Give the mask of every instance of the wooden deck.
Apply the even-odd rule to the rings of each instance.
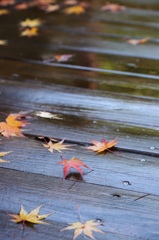
[[[57,240],[62,239],[69,240],[73,238],[73,231],[60,231],[70,223],[79,221],[78,212],[76,207],[78,203],[84,221],[98,218],[105,224],[99,228],[106,234],[94,233],[95,239],[108,240],[159,240],[159,70],[158,66],[159,54],[159,2],[155,0],[117,0],[119,4],[126,6],[126,10],[115,13],[99,11],[101,7],[105,2],[94,0],[84,14],[78,15],[66,15],[61,11],[46,14],[45,12],[34,8],[18,11],[11,9],[10,15],[0,15],[0,39],[7,39],[9,44],[0,47],[0,121],[4,121],[8,114],[23,111],[28,111],[31,118],[29,119],[30,125],[25,128],[26,138],[20,138],[12,137],[8,139],[1,136],[0,152],[5,151],[14,151],[3,158],[11,162],[0,163],[0,231],[0,238],[4,240]],[[74,156],[82,159],[93,171],[83,170],[83,179],[76,171],[72,170],[67,179],[63,180],[62,166],[57,164],[60,160],[60,154],[56,151],[52,154],[42,146],[42,141],[37,138],[42,135],[60,140],[66,137],[65,144],[74,144],[72,151],[62,150],[62,156],[68,159]],[[21,225],[10,222],[11,218],[7,213],[18,214],[21,204],[29,211],[42,204],[41,213],[56,212],[46,219],[49,225],[35,225],[31,227],[26,226],[24,232],[21,229]],[[122,156],[110,153],[97,155],[85,148],[90,145],[90,140],[100,140],[105,137],[108,141],[117,137],[119,141],[115,149],[115,153],[122,153]],[[39,29],[39,35],[31,38],[19,36],[18,23],[27,18],[40,18],[43,22]],[[68,62],[54,62],[45,60],[57,54],[74,54]],[[59,119],[51,119],[37,116],[37,111],[43,111],[58,115]],[[145,37],[149,38],[148,42],[134,46],[128,43],[127,39],[140,39]],[[77,239],[86,239],[81,234]]]

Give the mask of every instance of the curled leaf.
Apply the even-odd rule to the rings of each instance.
[[[87,147],[87,149],[91,150],[95,152],[99,153],[103,152],[107,150],[107,151],[111,151],[109,149],[115,146],[118,142],[115,140],[118,138],[116,138],[114,139],[109,142],[107,140],[103,139],[102,140],[101,142],[99,141],[92,140],[91,142],[95,145]]]
[[[6,152],[0,152],[0,158],[0,162],[10,162],[2,159],[1,158],[2,157],[12,152],[13,151],[10,151]]]

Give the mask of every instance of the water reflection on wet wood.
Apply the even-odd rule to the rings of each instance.
[[[27,138],[13,138],[7,139],[1,136],[0,152],[5,151],[14,151],[4,158],[10,162],[1,163],[0,173],[1,177],[0,189],[1,193],[0,217],[1,238],[6,240],[17,239],[72,239],[73,231],[59,232],[69,223],[78,221],[77,203],[80,208],[84,220],[99,219],[105,224],[100,228],[107,233],[103,235],[93,234],[97,239],[122,240],[155,240],[159,239],[158,222],[159,199],[158,186],[159,182],[158,169],[159,146],[158,148],[159,126],[158,121],[159,117],[158,106],[159,102],[158,37],[158,29],[159,3],[155,0],[132,1],[118,0],[119,4],[126,6],[126,10],[113,13],[100,11],[103,2],[94,0],[84,14],[78,15],[66,15],[61,11],[54,12],[47,14],[36,7],[21,11],[13,10],[10,5],[10,15],[0,15],[0,39],[9,40],[6,46],[0,45],[0,121],[4,121],[8,114],[23,111],[28,111],[30,116],[30,124],[24,132]],[[68,159],[74,156],[82,159],[93,171],[83,170],[83,177],[72,169],[64,182],[61,166],[56,163],[60,161],[60,153],[51,154],[42,145],[43,141],[37,138],[42,135],[48,139],[52,137],[59,140],[66,138],[66,144],[73,144],[73,151],[62,151],[62,156]],[[56,211],[56,213],[48,218],[50,225],[26,227],[23,234],[19,226],[10,221],[7,212],[17,214],[21,204],[27,209],[33,209],[42,203],[44,212]],[[119,142],[114,150],[116,154],[109,153],[97,155],[85,149],[90,145],[90,140],[113,139],[118,136]],[[19,23],[29,17],[30,19],[40,18],[43,22],[39,29],[39,35],[31,38],[20,37]],[[128,43],[127,39],[141,39],[147,38],[147,42],[135,46]],[[41,117],[37,112],[45,112],[57,115],[55,119]],[[70,55],[67,61],[60,61],[60,55],[65,55],[63,59]]]

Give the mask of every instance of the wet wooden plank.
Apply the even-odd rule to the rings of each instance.
[[[19,237],[20,233],[20,226],[9,222],[9,217],[4,213],[8,212],[15,213],[19,211],[19,206],[22,202],[27,209],[35,208],[39,204],[43,203],[42,213],[45,212],[56,211],[56,213],[48,218],[51,225],[46,227],[36,226],[33,232],[26,228],[25,236],[30,236],[31,232],[37,240],[39,236],[43,236],[44,232],[47,231],[48,239],[50,235],[55,239],[59,239],[65,234],[58,231],[70,222],[78,221],[78,216],[76,206],[77,202],[80,207],[83,218],[87,220],[90,219],[100,219],[104,222],[104,226],[102,228],[106,233],[106,235],[100,235],[100,239],[135,239],[139,238],[155,240],[158,235],[158,225],[156,222],[158,218],[158,214],[155,209],[158,208],[158,199],[154,196],[149,196],[134,202],[139,193],[125,191],[121,197],[112,197],[112,189],[94,185],[78,183],[73,186],[71,182],[69,181],[60,182],[58,179],[37,174],[32,174],[23,172],[19,172],[11,170],[1,169],[0,171],[3,178],[3,182],[1,185],[1,191],[3,191],[3,195],[1,195],[3,206],[3,213],[1,204],[0,208],[2,213],[1,222],[3,219],[3,229],[7,230],[2,232],[2,236],[7,237],[10,239],[14,231],[15,236]],[[65,232],[66,238],[72,236],[72,232]],[[122,191],[118,189],[118,193],[122,193]],[[87,190],[87,197],[84,195]],[[11,195],[16,197],[10,198]],[[117,189],[113,189],[114,193]],[[55,227],[51,228],[52,224]],[[91,206],[92,211],[89,210]]]
[[[28,130],[26,139],[12,138],[8,140],[3,139],[0,149],[8,151],[13,150],[12,154],[5,156],[11,163],[2,163],[0,170],[2,180],[0,184],[2,203],[0,207],[2,232],[3,239],[15,239],[28,238],[41,239],[45,238],[50,239],[72,239],[72,232],[60,233],[60,229],[66,226],[70,222],[78,220],[76,205],[78,203],[81,209],[82,214],[86,220],[96,218],[102,219],[106,223],[103,227],[107,234],[100,235],[100,239],[119,240],[134,240],[138,239],[155,240],[159,238],[158,225],[158,154],[158,98],[159,94],[158,77],[158,11],[159,1],[127,1],[119,0],[118,2],[127,6],[127,10],[116,14],[100,12],[101,2],[93,1],[90,9],[80,16],[66,16],[62,13],[47,14],[35,9],[20,12],[14,11],[9,16],[2,16],[0,26],[1,37],[8,39],[8,46],[0,48],[1,63],[0,100],[1,120],[5,119],[7,114],[24,110],[31,110],[32,119]],[[64,152],[62,156],[69,158],[75,155],[82,158],[85,163],[95,170],[91,172],[84,170],[84,180],[80,178],[78,174],[70,174],[66,181],[62,181],[62,167],[56,164],[60,159],[59,153],[50,154],[35,137],[41,134],[61,139],[66,136],[68,142],[76,142],[77,146],[71,151]],[[23,237],[19,226],[10,222],[6,212],[17,213],[21,204],[25,205],[28,211],[43,202],[43,211],[48,212],[56,210],[57,214],[49,217],[50,226],[36,226],[32,232],[27,227]],[[90,140],[105,137],[109,140],[118,136],[120,141],[117,150],[123,153],[122,157],[111,154],[96,156],[93,152],[88,152],[83,147],[88,145]],[[34,39],[19,38],[18,23],[29,15],[35,18],[39,17],[45,21],[40,30],[40,35]],[[50,63],[41,60],[60,52],[74,54],[74,58],[67,63]],[[35,114],[36,110],[52,112],[61,116],[61,120],[38,118]],[[149,41],[143,45],[133,46],[126,43],[126,38],[132,38],[150,37]]]
[[[136,62],[133,58],[127,59],[122,58],[118,56],[113,57],[109,55],[107,56],[105,55],[103,63],[103,68],[98,71],[91,67],[89,67],[89,61],[82,69],[81,63],[76,63],[78,55],[71,64],[71,66],[69,62],[64,64],[56,63],[44,63],[41,61],[29,62],[23,62],[19,59],[20,60],[1,59],[0,63],[2,67],[1,71],[1,75],[4,78],[11,78],[13,82],[13,80],[19,80],[20,82],[32,80],[32,81],[36,82],[40,81],[46,84],[57,84],[76,87],[92,89],[93,90],[100,90],[114,93],[127,94],[134,96],[159,97],[158,72],[158,66],[156,61],[145,60],[141,59],[136,66]],[[80,57],[84,58],[84,53],[82,56],[80,53]],[[134,73],[139,71],[141,73]],[[54,66],[58,64],[58,67]]]
[[[1,164],[2,167],[5,168],[28,172],[61,178],[62,181],[63,175],[62,166],[57,164],[60,160],[60,154],[62,154],[63,158],[70,159],[73,157],[81,158],[93,171],[89,172],[91,171],[83,168],[84,172],[83,180],[77,172],[72,170],[68,177],[70,179],[73,181],[80,181],[88,183],[92,183],[98,185],[108,186],[117,188],[140,192],[144,194],[153,194],[158,195],[158,185],[159,181],[158,172],[158,157],[146,156],[146,157],[141,154],[136,154],[123,152],[121,156],[123,157],[108,153],[106,156],[105,154],[97,155],[92,152],[87,150],[86,147],[78,146],[79,145],[72,146],[73,150],[67,151],[63,151],[62,153],[58,153],[55,151],[53,155],[45,148],[42,146],[42,142],[38,141],[34,139],[23,139],[19,138],[17,139],[3,140],[3,144],[1,148],[5,151],[14,151],[4,158],[11,162]]]
[[[40,119],[36,117],[32,120],[31,131],[33,135],[41,135],[59,138],[67,137],[67,139],[74,140],[78,139],[81,142],[87,142],[92,139],[100,139],[104,137],[112,139],[118,136],[120,140],[118,147],[123,148],[136,150],[144,154],[144,152],[153,153],[158,153],[158,108],[157,104],[158,100],[147,99],[141,98],[135,99],[128,96],[118,95],[108,95],[98,91],[94,92],[82,89],[83,90],[57,85],[41,85],[32,83],[31,87],[29,87],[27,82],[5,81],[1,81],[1,111],[7,113],[25,110],[38,111],[48,111],[60,115],[62,119],[60,120]],[[3,120],[6,116],[1,114]]]

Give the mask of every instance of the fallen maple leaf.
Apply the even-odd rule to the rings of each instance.
[[[80,14],[85,12],[85,8],[80,5],[76,5],[78,6],[72,6],[67,8],[63,10],[64,13],[68,15],[73,14],[80,15]]]
[[[1,40],[0,38],[0,45],[7,45],[7,40]]]
[[[14,8],[17,10],[24,10],[29,8],[29,7],[28,3],[19,3],[21,4],[17,4]]]
[[[52,154],[54,150],[55,150],[59,152],[61,152],[61,150],[73,150],[68,148],[69,147],[72,145],[64,145],[63,143],[65,139],[61,140],[61,141],[56,143],[52,143],[51,139],[48,143],[42,145],[47,148],[48,148],[48,152],[49,150]]]
[[[38,28],[34,27],[32,28],[27,28],[20,33],[20,36],[24,37],[25,36],[30,37],[39,35],[38,34]]]
[[[6,152],[0,152],[0,158],[0,162],[10,162],[2,159],[1,158],[2,157],[12,152],[13,151],[10,151]]]
[[[50,12],[54,12],[60,9],[60,5],[56,4],[52,5],[51,3],[50,5],[48,5],[45,7],[44,8],[45,12],[50,13]]]
[[[11,13],[8,11],[10,10],[5,9],[0,9],[0,15],[3,15]]]
[[[122,6],[118,4],[115,4],[107,2],[104,6],[101,7],[101,10],[104,11],[110,11],[114,13],[120,11],[124,10],[127,8],[124,6]]]
[[[66,54],[60,55],[62,54],[58,54],[54,56],[55,61],[60,62],[65,62],[72,58],[73,56],[73,54]]]
[[[24,28],[28,27],[31,28],[37,27],[41,25],[41,20],[39,18],[35,19],[32,19],[32,20],[29,18],[28,18],[25,20],[20,22],[20,26]]]
[[[2,135],[8,138],[11,136],[15,136],[24,137],[24,136],[21,131],[20,128],[25,126],[29,124],[30,123],[27,123],[23,121],[18,120],[16,119],[20,119],[22,117],[21,113],[17,113],[19,114],[9,114],[7,118],[6,117],[6,122],[0,122],[0,131],[1,135]]]
[[[74,157],[73,156],[70,160],[64,159],[56,164],[62,164],[64,165],[63,170],[64,179],[65,179],[67,175],[70,170],[71,167],[75,169],[79,172],[81,176],[83,175],[82,171],[81,166],[86,168],[91,169],[79,159]]]
[[[23,222],[24,225],[25,221],[35,224],[47,224],[46,222],[40,221],[40,220],[44,219],[54,213],[54,212],[48,214],[40,215],[39,214],[40,209],[42,205],[39,206],[35,209],[31,211],[29,212],[31,213],[27,213],[23,206],[21,205],[20,213],[17,215],[13,214],[9,214],[9,215],[14,218],[10,221],[18,223],[21,222]]]
[[[66,0],[62,3],[65,5],[73,5],[77,4],[77,0]]]
[[[1,0],[0,3],[1,6],[3,6],[15,4],[15,0]]]
[[[97,226],[101,225],[103,225],[95,220],[90,220],[88,221],[84,222],[86,223],[78,222],[72,223],[71,225],[61,230],[62,231],[66,230],[70,230],[75,229],[74,233],[73,240],[75,239],[83,232],[85,236],[89,237],[90,238],[95,240],[94,235],[93,237],[92,231],[93,231],[105,234],[104,232],[97,228]]]
[[[143,44],[144,43],[148,41],[148,38],[144,38],[142,39],[131,39],[127,40],[127,42],[133,45]]]
[[[95,141],[93,140],[89,142],[91,142],[95,145],[91,146],[90,146],[86,148],[95,152],[100,153],[104,151],[106,151],[106,150],[111,152],[109,149],[115,146],[118,142],[116,142],[116,138],[117,139],[116,137],[113,141],[112,139],[109,143],[107,140],[103,139],[102,139],[101,143],[100,141]]]

